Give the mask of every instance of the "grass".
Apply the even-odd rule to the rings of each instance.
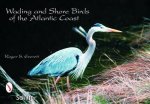
[[[96,103],[99,104],[108,104],[108,103],[107,99],[103,96],[95,96],[94,98]]]
[[[102,77],[107,78],[100,84],[89,86],[87,86],[81,89],[78,89],[74,91],[70,92],[72,96],[75,94],[73,93],[77,93],[81,96],[83,96],[79,99],[85,99],[88,91],[91,91],[92,93],[91,97],[93,98],[95,102],[91,102],[97,104],[102,103],[107,104],[111,103],[116,104],[139,104],[148,103],[150,98],[150,63],[149,58],[150,60],[150,54],[143,52],[143,54],[141,54],[141,52],[137,54],[138,58],[133,60],[132,62],[120,65],[119,65],[113,69],[110,70],[104,73],[103,72],[103,76],[97,76],[98,78]],[[142,59],[141,57],[142,55]]]
[[[150,99],[146,100],[145,99],[144,104],[150,104]]]

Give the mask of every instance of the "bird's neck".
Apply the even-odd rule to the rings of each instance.
[[[75,72],[73,72],[76,78],[81,77],[82,77],[83,73],[84,73],[85,69],[87,66],[89,62],[90,61],[93,54],[95,50],[96,44],[94,40],[93,41],[92,37],[95,32],[93,31],[91,31],[91,28],[87,34],[87,35],[86,39],[89,46],[85,53],[81,56],[78,64],[76,69],[73,71]]]
[[[89,33],[88,31],[86,39],[88,44],[89,45],[87,50],[84,54],[87,59],[89,59],[89,62],[95,50],[96,44],[95,39],[94,41],[92,37],[95,32],[96,31],[90,30],[89,29]]]

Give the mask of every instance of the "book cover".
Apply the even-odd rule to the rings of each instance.
[[[63,1],[50,0],[42,1],[38,0],[34,1],[22,1],[14,0],[12,1],[4,0],[0,2],[0,25],[0,70],[0,91],[1,89],[0,100],[1,104],[31,103],[48,104],[62,103],[67,104],[99,104],[120,103],[130,104],[148,102],[150,97],[150,87],[148,83],[149,79],[148,77],[144,78],[145,80],[138,83],[138,79],[149,75],[150,64],[148,61],[150,56],[149,51],[149,44],[150,34],[149,27],[150,15],[149,13],[150,9],[148,0],[136,1],[132,0],[104,0],[82,1],[69,0]],[[123,80],[115,78],[117,79],[111,82],[110,80],[117,76],[120,78],[121,75],[111,71],[113,67],[118,72],[117,66],[122,68],[119,69],[126,69],[127,76],[135,78],[128,78],[132,81],[137,81],[132,88],[123,88],[118,86],[125,85],[125,83],[119,83]],[[139,68],[144,67],[143,72],[136,71],[130,76],[131,71],[124,67],[132,68],[132,64]],[[137,62],[138,57],[137,53],[147,58],[145,60],[140,58]],[[123,71],[121,71],[123,79],[127,79]],[[139,83],[143,83],[142,86],[136,87]],[[127,65],[122,67],[120,66],[125,64],[128,63]],[[147,74],[138,74],[146,72],[147,70]],[[130,91],[127,95],[126,90]],[[138,87],[141,92],[137,91]],[[135,61],[130,61],[135,58]],[[106,86],[106,83],[111,86]],[[102,89],[107,90],[102,92]],[[134,92],[129,90],[134,89]],[[135,73],[138,76],[134,76]],[[118,83],[121,85],[115,85]],[[116,92],[118,88],[118,93]]]

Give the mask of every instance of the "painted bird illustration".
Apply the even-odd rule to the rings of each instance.
[[[28,73],[29,76],[39,75],[43,75],[46,74],[51,77],[56,77],[55,84],[58,82],[61,77],[66,76],[67,76],[67,85],[68,89],[70,88],[69,77],[70,76],[71,76],[76,79],[83,76],[83,74],[95,50],[96,44],[95,40],[92,39],[94,33],[97,32],[121,32],[121,31],[107,27],[99,23],[96,23],[90,28],[88,32],[85,31],[81,26],[78,28],[74,28],[74,32],[75,31],[81,35],[85,38],[88,44],[88,46],[87,50],[83,53],[80,49],[73,47],[66,48],[58,51],[50,55],[44,59],[36,66],[31,70]]]

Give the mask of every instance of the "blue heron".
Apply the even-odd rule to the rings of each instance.
[[[109,28],[99,23],[94,24],[87,33],[81,26],[78,28],[74,28],[74,30],[85,38],[88,44],[89,45],[87,50],[83,53],[80,49],[73,47],[66,48],[58,51],[52,54],[44,59],[36,66],[30,71],[28,73],[29,76],[40,75],[47,74],[47,75],[52,77],[56,77],[55,84],[58,82],[61,77],[66,76],[67,76],[67,87],[70,88],[69,77],[70,75],[74,78],[76,79],[83,76],[83,74],[95,50],[96,44],[95,40],[92,39],[94,33],[97,32],[122,32],[120,31],[115,29]]]

